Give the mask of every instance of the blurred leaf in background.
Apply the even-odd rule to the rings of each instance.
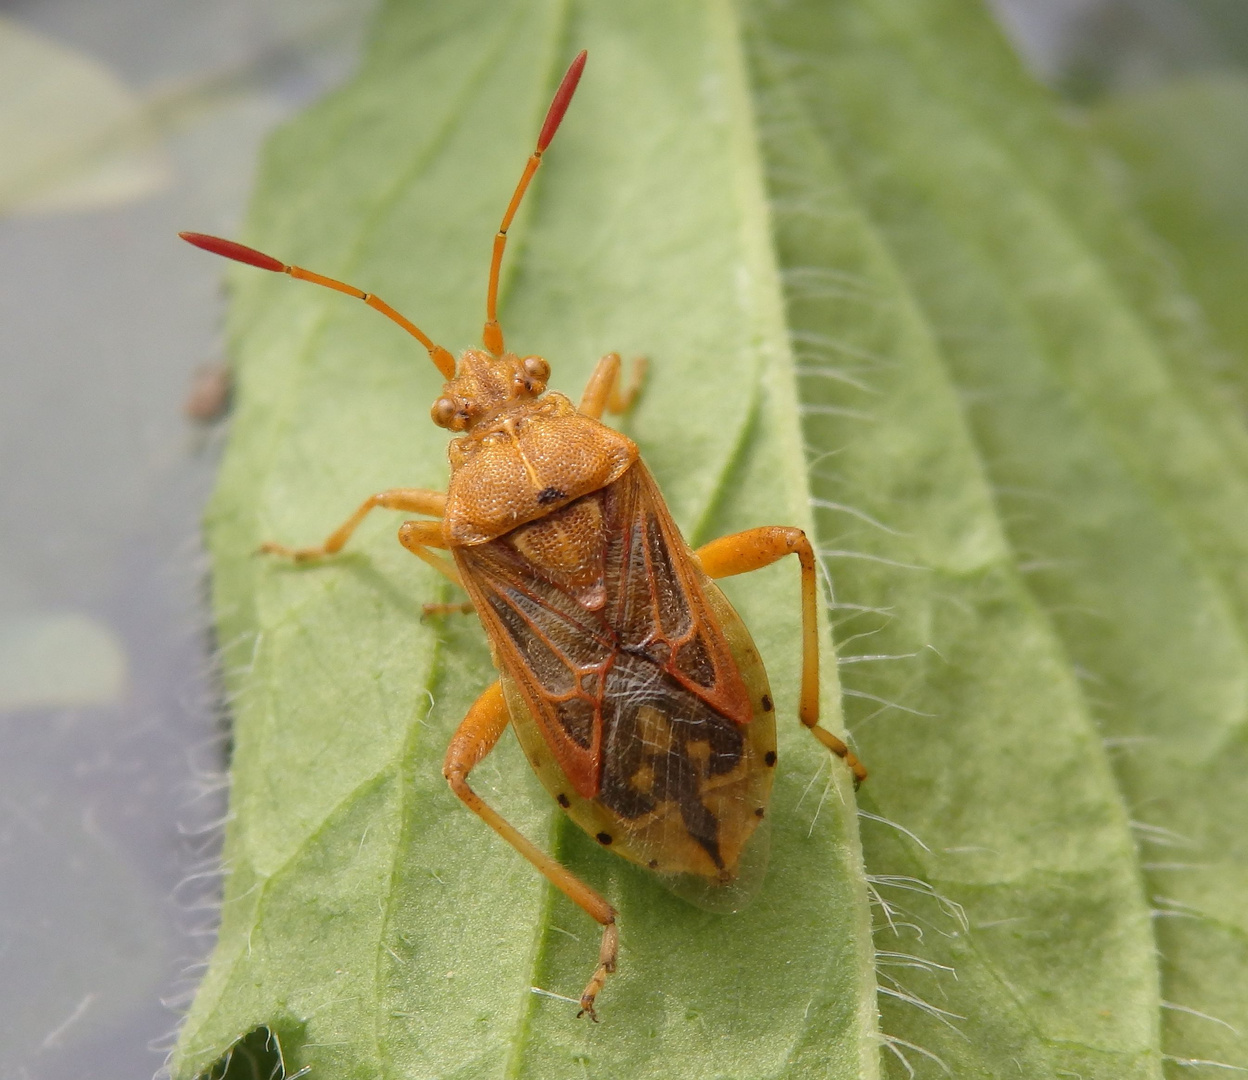
[[[1104,163],[1120,196],[1149,232],[1146,243],[1199,309],[1174,313],[1181,320],[1200,325],[1203,365],[1214,393],[1241,429],[1248,411],[1248,186],[1248,8],[1225,0],[1186,0],[1150,13],[1189,28],[1183,36],[1153,35],[1136,49],[1135,77],[1110,76],[1087,105],[1086,120],[1105,151]],[[1196,1056],[1206,1063],[1185,1069],[1215,1073],[1211,1060],[1242,1068],[1248,1064],[1244,1048],[1248,1022],[1242,989],[1248,984],[1248,940],[1243,899],[1248,887],[1248,851],[1244,840],[1248,811],[1242,793],[1245,768],[1243,717],[1224,741],[1209,748],[1209,761],[1221,759],[1210,773],[1204,800],[1188,799],[1187,811],[1205,801],[1206,826],[1157,841],[1171,848],[1171,858],[1155,857],[1177,884],[1157,891],[1158,933],[1164,983],[1168,986],[1167,1024],[1176,1045],[1207,1048]],[[1242,606],[1241,588],[1226,592],[1227,603]]]
[[[592,928],[449,796],[437,769],[449,733],[490,672],[476,627],[418,620],[441,587],[392,542],[392,522],[372,522],[351,555],[314,567],[282,567],[249,556],[261,540],[313,541],[372,489],[444,482],[444,438],[424,417],[440,380],[392,327],[345,301],[247,270],[233,276],[239,415],[209,523],[218,616],[236,721],[221,941],[173,1062],[175,1077],[193,1077],[238,1043],[251,1065],[280,1039],[282,1068],[344,1076],[959,1076],[1195,1077],[1248,1068],[1248,734],[1248,452],[1229,293],[1218,304],[1200,235],[1229,269],[1242,255],[1217,216],[1236,201],[1193,163],[1209,152],[1174,107],[1170,131],[1103,98],[1089,137],[1026,74],[976,0],[527,5],[500,3],[388,5],[360,76],[272,141],[245,240],[380,293],[451,347],[476,341],[488,239],[563,63],[580,46],[592,53],[585,82],[515,234],[502,313],[510,345],[551,359],[555,386],[573,391],[605,350],[649,354],[654,377],[629,425],[692,541],[756,523],[812,522],[823,555],[847,724],[873,773],[858,800],[792,722],[796,622],[792,568],[776,567],[731,589],[768,662],[782,720],[771,873],[760,900],[738,916],[712,916],[684,905],[565,825],[509,743],[480,769],[482,791],[524,830],[621,904],[624,952],[598,1027],[574,1023],[568,1004],[531,992],[574,993],[593,954]],[[1168,192],[1167,169],[1223,194],[1195,209]],[[1136,171],[1105,175],[1109,141]]]
[[[0,146],[0,213],[85,211],[148,196],[171,183],[170,166],[158,147],[142,102],[109,69],[93,59],[0,16]]]
[[[1248,191],[1248,72],[1231,69],[1180,77],[1134,92],[1108,95],[1089,111],[1095,132],[1115,154],[1116,175],[1129,198],[1164,245],[1162,249],[1202,307],[1219,338],[1225,377],[1242,411],[1248,403]]]

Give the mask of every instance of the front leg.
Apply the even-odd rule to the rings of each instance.
[[[493,749],[510,720],[500,682],[496,681],[479,696],[456,731],[447,750],[443,773],[455,794],[565,895],[604,928],[598,964],[580,999],[581,1011],[596,1021],[594,1003],[608,976],[615,970],[618,951],[618,933],[615,910],[604,898],[525,837],[474,792],[467,783],[467,775]]]
[[[274,542],[267,542],[261,546],[260,551],[286,557],[298,562],[312,560],[336,553],[344,546],[352,534],[372,509],[380,507],[440,518],[444,515],[447,497],[446,493],[423,489],[388,489],[373,495],[363,501],[354,513],[319,546],[314,547],[294,548]]]
[[[767,526],[748,530],[709,542],[694,553],[704,572],[711,578],[723,578],[760,569],[789,554],[797,554],[801,565],[803,649],[799,719],[821,743],[844,760],[853,773],[856,786],[867,778],[867,770],[841,739],[819,725],[819,658],[817,620],[818,595],[815,556],[809,540],[801,529],[791,527]]]
[[[450,561],[433,553],[432,548],[446,549],[447,545],[440,521],[407,521],[399,528],[398,539],[405,548],[431,566],[453,583],[463,589],[463,583],[456,566]],[[475,610],[471,602],[455,603],[428,603],[423,605],[423,613],[426,617],[455,613],[468,614]]]

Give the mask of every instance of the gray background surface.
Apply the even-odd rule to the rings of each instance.
[[[175,239],[178,228],[237,233],[262,139],[277,123],[350,74],[372,6],[345,0],[41,0],[0,6],[0,17],[75,53],[127,90],[148,129],[130,154],[132,178],[119,194],[91,188],[92,162],[49,158],[45,185],[55,187],[80,168],[89,182],[68,207],[36,212],[21,201],[0,218],[0,744],[0,1078],[142,1078],[157,1072],[215,924],[217,821],[224,811],[225,726],[216,705],[198,520],[211,486],[225,426],[189,423],[181,411],[195,368],[221,359],[222,264]],[[0,119],[19,106],[10,87]]]

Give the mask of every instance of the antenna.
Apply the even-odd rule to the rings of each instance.
[[[582,50],[575,58],[567,70],[555,94],[538,137],[536,148],[529,158],[497,232],[494,241],[487,296],[487,318],[483,331],[483,344],[494,355],[500,355],[504,349],[503,335],[497,319],[497,304],[500,267],[507,240],[507,232],[534,175],[540,165],[543,153],[554,137],[580,80],[587,58],[587,52]]]
[[[399,325],[420,341],[428,351],[431,360],[447,380],[455,377],[455,359],[449,351],[436,344],[413,323],[378,297],[345,283],[281,261],[257,250],[233,241],[195,232],[179,232],[180,237],[195,246],[215,254],[268,271],[285,273],[293,278],[303,280],[341,292],[361,300]]]

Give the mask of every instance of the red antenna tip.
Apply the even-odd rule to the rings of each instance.
[[[572,62],[564,76],[559,87],[554,96],[537,141],[537,151],[544,151],[553,139],[566,111],[579,82],[584,69],[588,53],[583,49]]]
[[[286,268],[285,264],[274,258],[257,250],[235,242],[206,234],[185,231],[178,233],[180,237],[189,243],[206,251],[243,263],[274,272],[283,272]]]

